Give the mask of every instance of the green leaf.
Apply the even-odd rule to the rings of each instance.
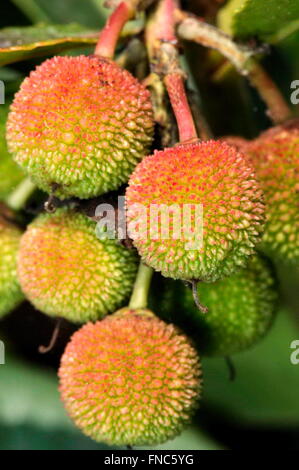
[[[109,13],[110,10],[104,9],[102,0],[69,0],[65,1],[59,0],[13,0],[13,3],[34,23],[40,22],[59,23],[77,22],[83,24],[88,27],[99,29],[103,26],[105,19]]]
[[[108,446],[98,444],[83,436],[79,430],[75,428],[67,416],[60,400],[55,373],[49,369],[37,367],[16,358],[7,352],[5,359],[5,365],[0,365],[0,433],[1,437],[0,444],[0,449],[95,449],[109,449]]]
[[[18,27],[11,27],[0,29],[0,66],[6,65],[15,62],[43,56],[51,56],[66,50],[88,46],[94,46],[97,42],[99,35],[99,31],[90,30],[76,23],[72,23],[65,25],[60,25],[40,23],[34,26]],[[144,26],[144,19],[141,14],[136,20],[128,22],[121,33],[122,38],[140,33]]]
[[[299,365],[293,365],[290,360],[290,356],[293,351],[290,347],[291,342],[299,338],[299,331],[290,315],[287,311],[281,311],[272,330],[262,342],[253,349],[232,357],[236,370],[237,376],[234,382],[228,381],[228,372],[223,359],[205,359],[203,363],[205,391],[204,396],[206,405],[215,412],[226,416],[238,422],[240,426],[276,426],[285,427],[299,424],[299,402],[298,398],[299,382]]]
[[[299,28],[299,4],[298,0],[232,0],[218,12],[218,25],[226,32],[238,38],[243,39],[249,38],[254,36],[264,41],[273,43],[278,41],[295,31]]]
[[[0,393],[0,422],[7,425],[17,425],[21,424],[41,426],[45,429],[61,429],[70,428],[71,425],[64,412],[63,407],[59,400],[55,375],[48,369],[43,370],[16,359],[7,353],[5,359],[5,365],[0,365],[0,378],[1,382]]]
[[[67,49],[97,44],[98,32],[89,30],[77,24],[74,23],[66,25],[52,25],[40,24],[35,26],[25,27],[11,27],[0,30],[0,65],[4,65],[19,61],[41,56],[53,55]]]
[[[220,450],[225,448],[210,437],[203,431],[194,426],[192,426],[187,429],[179,436],[173,440],[167,442],[161,445],[154,447],[142,447],[142,449],[147,450],[153,449],[156,450],[178,450],[176,449],[185,450]]]

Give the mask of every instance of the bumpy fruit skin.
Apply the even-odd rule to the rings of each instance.
[[[153,116],[149,93],[132,75],[110,60],[94,56],[61,57],[57,56],[46,61],[32,72],[24,81],[12,104],[7,125],[7,141],[16,161],[30,176],[39,187],[47,192],[55,191],[55,195],[61,198],[75,196],[83,199],[93,197],[115,189],[125,182],[136,165],[148,151],[151,143],[153,131]]]
[[[268,263],[260,257],[255,256],[251,259],[247,268],[230,277],[224,279],[213,284],[199,284],[198,290],[200,301],[210,309],[205,316],[195,307],[191,291],[185,288],[185,297],[182,304],[197,318],[198,332],[198,341],[201,353],[206,355],[221,356],[234,354],[247,349],[262,339],[272,325],[276,310],[277,296],[275,288],[275,281]]]
[[[0,216],[0,318],[12,310],[23,300],[23,296],[17,278],[17,252],[18,252],[21,235],[20,230]]]
[[[299,260],[299,119],[282,126],[278,126],[265,132],[258,138],[246,146],[246,153],[251,159],[265,195],[266,211],[266,223],[261,248],[269,256],[275,259],[298,264]]]
[[[240,136],[225,136],[221,138],[221,141],[225,142],[229,145],[235,147],[238,151],[242,152],[246,146],[248,142],[249,141]]]
[[[260,256],[255,255],[250,260],[248,266],[232,276],[210,284],[199,283],[198,292],[201,303],[209,309],[206,315],[199,311],[194,302],[191,289],[176,281],[167,280],[162,287],[160,281],[158,293],[152,295],[150,304],[152,308],[156,308],[157,313],[168,321],[173,321],[184,328],[194,339],[200,354],[207,356],[228,356],[246,350],[260,341],[272,326],[277,308],[277,301],[276,280],[273,275],[273,271],[267,260]]]
[[[168,325],[156,317],[148,310],[131,310],[127,308],[94,324],[87,324],[74,334],[63,355],[59,372],[62,399],[69,414],[79,428],[94,440],[114,445],[153,445],[161,443],[176,436],[189,421],[196,407],[201,389],[201,369],[197,353],[186,337],[173,325]]]
[[[6,121],[8,113],[8,107],[0,104],[0,176],[0,200],[5,200],[8,196],[22,180],[25,176],[17,164],[13,161],[12,157],[9,153],[7,147],[5,133],[6,135]]]
[[[22,237],[18,259],[18,276],[24,293],[36,308],[49,315],[63,317],[75,323],[83,323],[89,321],[95,321],[124,304],[130,294],[135,279],[137,268],[137,257],[135,253],[123,247],[115,240],[98,240],[95,231],[96,225],[84,215],[65,209],[60,209],[54,214],[44,214],[40,216],[30,225]]]
[[[264,218],[264,209],[262,194],[251,167],[236,149],[220,141],[209,141],[200,143],[182,145],[157,152],[147,157],[137,166],[130,179],[126,194],[127,214],[129,233],[143,260],[166,277],[178,278],[188,280],[195,279],[210,282],[229,275],[245,264],[247,257],[253,253],[253,248],[260,239]],[[150,209],[152,204],[164,204],[168,207],[175,204],[179,207],[180,220],[183,221],[180,239],[173,238],[172,224],[175,218],[170,216],[170,236],[166,239],[164,234],[165,224],[162,217],[158,214],[158,224],[160,231],[153,237],[150,230],[153,225]],[[203,205],[203,241],[202,248],[190,249],[188,234],[184,233],[184,211],[187,204],[191,205],[192,226],[195,227],[195,205]],[[145,207],[145,224],[141,223],[143,213],[139,207]]]

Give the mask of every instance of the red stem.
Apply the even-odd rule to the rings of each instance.
[[[99,38],[97,45],[95,49],[95,55],[109,58],[113,58],[115,51],[116,46],[121,30],[128,20],[132,17],[134,13],[134,9],[129,6],[124,0],[118,5],[108,19],[104,28],[101,32]]]
[[[187,98],[185,90],[184,81],[181,74],[177,73],[173,73],[165,76],[164,80],[170,100],[176,119],[178,127],[180,141],[182,142],[198,138],[197,137],[197,133],[193,118]]]
[[[165,42],[176,42],[175,27],[175,13],[177,6],[177,0],[161,0],[160,4],[158,8],[156,31],[157,31],[157,38]]]
[[[176,118],[179,131],[179,137],[181,142],[197,138],[197,134],[196,129],[191,111],[186,94],[184,82],[183,74],[178,71],[174,71],[166,74],[164,80],[173,110]],[[175,12],[178,6],[178,0],[162,0],[159,7],[157,15],[160,31],[158,29],[158,38],[163,42],[167,42],[171,44],[175,47],[177,40],[175,32]],[[177,56],[177,62],[179,62],[179,58]]]

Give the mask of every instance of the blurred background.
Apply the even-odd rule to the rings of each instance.
[[[299,338],[299,269],[276,266],[280,296],[277,319],[270,333],[258,346],[233,358],[237,378],[232,382],[224,359],[203,359],[204,397],[193,423],[179,438],[155,449],[215,449],[266,448],[299,449],[299,366],[291,363],[291,342]],[[5,365],[0,365],[0,449],[108,449],[84,437],[70,422],[59,399],[56,371],[65,345],[76,327],[66,322],[62,323],[58,339],[52,351],[44,355],[38,353],[38,346],[48,344],[56,322],[37,311],[27,303],[23,303],[19,308],[0,322],[0,339],[6,343]],[[59,53],[75,54],[92,52],[98,29],[102,27],[107,13],[100,0],[4,0],[0,22],[0,79],[6,84],[6,102],[10,101],[25,76],[46,57]],[[199,46],[186,44],[186,53],[190,66],[189,88],[199,90],[201,107],[215,136],[239,135],[252,138],[271,124],[266,115],[264,106],[244,78],[239,76],[217,53],[206,50]],[[295,31],[271,43],[263,58],[264,65],[289,101],[291,81],[299,78],[299,63],[298,58],[299,32]],[[216,21],[217,12],[224,2],[218,1],[191,0],[183,2],[185,7],[212,22]],[[30,220],[39,207],[30,207],[24,217]],[[257,45],[262,41],[257,37]]]

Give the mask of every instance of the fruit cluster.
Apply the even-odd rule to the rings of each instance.
[[[96,440],[118,445],[141,445],[158,444],[177,435],[189,421],[198,405],[202,389],[201,355],[229,356],[252,346],[267,333],[274,319],[277,301],[275,279],[269,258],[296,264],[299,260],[299,126],[296,120],[273,128],[252,141],[232,138],[205,141],[194,138],[169,148],[156,150],[155,109],[145,85],[107,56],[101,56],[101,43],[107,47],[107,39],[102,36],[94,56],[54,57],[45,61],[24,80],[11,105],[6,126],[7,150],[4,137],[4,118],[0,123],[1,172],[0,195],[2,201],[26,175],[42,190],[61,200],[60,207],[53,213],[41,213],[21,232],[14,223],[0,216],[0,316],[7,314],[25,297],[40,311],[81,325],[66,347],[59,372],[61,397],[70,416],[83,432]],[[113,237],[98,237],[95,220],[82,210],[84,200],[101,197],[111,190],[122,194],[124,183],[128,232],[133,246],[129,247]],[[176,235],[175,213],[181,214],[187,206],[190,222],[196,222],[199,206],[201,217],[199,246],[189,245],[197,236],[196,229]],[[152,207],[158,205],[171,209],[167,228],[161,211],[151,218]],[[184,102],[168,93],[180,127],[177,106],[184,107]],[[160,288],[147,295],[153,269]],[[183,331],[186,319],[192,326],[189,336]],[[199,299],[208,313],[203,314],[198,307]],[[153,219],[158,231],[151,230]]]

